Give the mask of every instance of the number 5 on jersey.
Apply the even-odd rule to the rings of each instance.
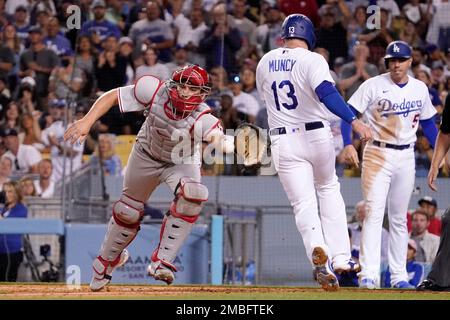
[[[288,99],[290,99],[289,103],[282,102],[281,105],[285,108],[289,110],[292,110],[297,108],[298,104],[298,100],[295,94],[295,90],[293,84],[289,81],[291,80],[284,80],[280,82],[278,86],[277,85],[276,81],[273,82],[271,86],[274,96],[274,98],[277,110],[281,110],[280,105],[277,89],[283,89],[286,85],[290,91],[282,90],[287,93],[286,94]]]

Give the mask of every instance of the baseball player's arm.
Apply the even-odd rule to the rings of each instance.
[[[434,117],[432,117],[432,118],[424,120],[420,120],[419,122],[422,128],[424,134],[430,144],[430,145],[434,150],[435,146],[436,140],[438,133],[438,131],[434,121]]]
[[[450,148],[450,132],[446,133],[439,131],[437,138],[432,160],[428,176],[428,185],[432,190],[437,191],[437,188],[435,184],[436,179],[439,172],[439,168],[442,161]]]
[[[194,128],[194,132],[196,136],[206,142],[210,143],[220,152],[229,153],[234,152],[234,137],[225,135],[222,127],[220,123],[220,120],[210,114],[206,114],[200,118],[201,120],[197,122]]]
[[[71,125],[69,126],[64,135],[64,140],[70,142],[68,143],[74,144],[77,140],[80,144],[86,139],[90,129],[96,121],[114,106],[118,104],[118,89],[113,89],[103,94],[96,100],[87,114],[81,119],[76,121]]]

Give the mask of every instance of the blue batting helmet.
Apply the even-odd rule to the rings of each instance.
[[[386,54],[384,58],[384,59],[401,58],[407,59],[411,58],[412,53],[412,49],[411,48],[406,42],[402,41],[393,41],[387,46],[386,50]]]
[[[292,14],[286,17],[282,25],[282,33],[281,38],[284,39],[296,38],[304,40],[308,44],[308,48],[311,50],[315,47],[316,38],[314,32],[314,26],[310,19],[306,16],[301,14]]]

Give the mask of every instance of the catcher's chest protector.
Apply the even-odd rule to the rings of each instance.
[[[209,112],[210,108],[204,104],[200,104],[198,108],[185,118],[178,120],[171,119],[166,113],[164,105],[170,105],[167,95],[164,90],[163,94],[158,93],[156,98],[148,113],[146,120],[138,135],[138,140],[144,147],[149,154],[155,159],[163,162],[174,163],[172,156],[173,150],[178,160],[180,158],[185,159],[193,155],[195,146],[193,142],[193,131],[191,129],[196,121],[202,113]],[[184,154],[184,150],[189,150],[188,154]],[[185,147],[187,143],[190,147]],[[181,148],[181,144],[185,146]]]

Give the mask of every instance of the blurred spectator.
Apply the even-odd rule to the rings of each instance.
[[[364,6],[357,6],[355,9],[351,18],[347,25],[347,31],[348,53],[348,57],[354,57],[354,52],[353,48],[358,42],[359,44],[358,37],[365,29],[367,20],[366,7]]]
[[[319,11],[321,17],[320,26],[317,32],[317,42],[316,46],[326,48],[329,52],[330,57],[329,59],[331,68],[334,68],[332,64],[337,57],[347,58],[348,51],[347,38],[347,31],[345,27],[351,18],[351,14],[347,6],[343,1],[338,1],[339,5],[337,6],[329,4],[326,4],[321,7]],[[340,12],[343,16],[339,20],[337,16]]]
[[[2,28],[9,23],[8,18],[9,18],[8,15],[5,10],[5,4],[6,0],[1,0],[0,3],[0,28]]]
[[[94,0],[91,7],[93,11],[94,15],[94,20],[86,21],[81,27],[80,36],[89,36],[93,44],[99,49],[102,42],[109,36],[113,36],[118,40],[121,36],[121,32],[117,25],[105,19],[106,10],[106,6],[105,1],[101,0]]]
[[[14,14],[17,8],[17,7],[22,6],[26,8],[29,4],[29,1],[27,0],[7,0],[5,3],[5,10],[8,15],[11,16]]]
[[[5,43],[1,43],[0,46],[0,77],[4,78],[5,77],[10,73],[15,63],[14,54],[13,50],[6,45]]]
[[[19,267],[23,260],[23,249],[22,234],[6,234],[0,235],[0,282],[8,281],[14,283],[17,279],[17,275]],[[6,198],[6,203],[0,215],[0,219],[15,218],[26,218],[28,214],[26,206],[22,202],[22,197],[20,189],[16,182],[6,182],[3,186]]]
[[[190,64],[191,64],[188,60],[188,50],[184,47],[177,45],[174,50],[174,57],[173,61],[168,63],[164,66],[167,66],[169,78],[173,73],[174,71],[178,69],[186,66]]]
[[[173,30],[174,34],[174,38],[177,39],[174,43],[178,44],[178,38],[184,38],[188,36],[190,21],[184,14],[182,10],[184,0],[168,0],[168,4],[164,10],[164,20],[170,24]]]
[[[14,129],[15,131],[19,131],[20,129],[20,125],[19,120],[20,114],[19,110],[20,110],[16,102],[12,101],[6,106],[4,117],[0,122],[0,127],[4,129]]]
[[[29,145],[34,146],[37,150],[41,151],[45,148],[41,141],[41,131],[39,123],[39,118],[41,113],[37,111],[33,115],[29,113],[25,113],[21,118],[20,122],[21,130],[18,135],[20,144]]]
[[[427,71],[423,70],[419,70],[416,74],[416,79],[420,80],[426,84],[428,88],[431,100],[432,103],[439,115],[442,115],[443,109],[443,105],[441,100],[439,96],[439,92],[434,88],[431,85],[431,80],[430,75]],[[439,121],[435,121],[440,124],[440,118],[439,116]]]
[[[33,178],[29,176],[25,176],[20,179],[19,183],[21,191],[23,197],[33,197],[37,196],[36,190],[34,184]]]
[[[366,42],[369,48],[370,52],[368,61],[373,64],[378,64],[380,58],[384,57],[386,48],[388,44],[398,38],[396,34],[387,27],[388,23],[389,13],[386,9],[382,8],[380,11],[380,29],[370,29],[366,28],[361,35],[358,36],[358,40]]]
[[[21,39],[22,43],[25,43],[28,38],[28,35],[30,28],[28,12],[26,6],[20,5],[16,7],[14,14],[13,23],[17,31],[17,36]]]
[[[428,43],[437,44],[442,51],[446,52],[450,45],[450,1],[446,0],[433,1],[434,9],[426,37],[426,40]]]
[[[232,0],[232,12],[233,24],[240,32],[242,38],[241,47],[237,52],[236,55],[237,60],[241,63],[238,64],[241,65],[242,61],[250,55],[250,53],[254,51],[254,41],[251,40],[251,37],[253,37],[254,31],[256,28],[256,24],[246,17],[246,13],[249,6],[248,5],[246,0]]]
[[[417,245],[415,241],[409,238],[408,244],[407,257],[407,261],[406,270],[408,274],[408,283],[416,288],[422,280],[424,275],[424,268],[423,264],[417,262],[415,258],[417,250]],[[384,287],[391,288],[391,274],[388,267],[385,273],[384,278]]]
[[[224,129],[236,129],[240,122],[240,120],[238,116],[237,111],[233,106],[233,98],[231,94],[224,93],[221,97],[220,112],[220,118]]]
[[[438,208],[437,201],[429,196],[425,196],[418,201],[419,207],[428,214],[430,219],[429,223],[428,232],[435,235],[440,236],[441,234],[441,221],[440,217],[436,215]],[[408,214],[408,230],[411,230],[411,216],[412,215]]]
[[[238,118],[245,122],[254,123],[256,122],[256,117],[260,109],[257,100],[250,94],[246,93],[242,91],[242,85],[240,76],[236,74],[231,74],[229,81],[229,87],[233,94],[233,107],[237,110]]]
[[[254,39],[258,55],[261,57],[266,53],[273,49],[279,48],[282,44],[281,34],[280,32],[283,21],[283,17],[281,12],[276,4],[274,4],[267,7],[267,8],[263,13],[266,18],[264,24],[258,26],[255,31]]]
[[[60,57],[72,55],[72,50],[71,45],[69,41],[65,36],[60,34],[60,25],[58,19],[55,17],[50,18],[46,27],[46,36],[43,41],[47,48],[52,50]]]
[[[118,87],[124,85],[126,80],[126,69],[127,63],[126,59],[119,54],[118,49],[118,40],[113,36],[108,36],[103,44],[104,49],[105,50],[98,55],[95,65],[95,77],[97,80],[97,87],[98,91],[105,92]]]
[[[48,30],[47,32],[49,22],[51,17],[48,12],[47,10],[40,10],[35,13],[35,22],[32,21],[31,24],[41,28],[41,29],[46,36],[48,32]],[[33,14],[32,12],[31,19],[33,19]]]
[[[411,69],[409,73],[410,76],[414,76],[417,77],[418,70],[419,71],[423,71],[427,72],[428,76],[429,74],[430,76],[431,70],[429,67],[424,64],[424,58],[425,52],[422,48],[418,47],[414,47],[412,51],[412,60]]]
[[[95,49],[92,45],[90,41],[88,36],[80,36],[78,40],[78,44],[77,51],[74,64],[78,68],[82,70],[84,74],[85,82],[81,94],[85,97],[89,97],[95,89],[94,67],[95,53]]]
[[[415,152],[416,172],[416,177],[427,177],[428,173],[431,163],[433,152],[433,150],[430,145],[427,139],[424,135],[418,135],[415,145],[415,149],[414,154]]]
[[[416,259],[418,262],[433,263],[437,253],[439,245],[440,240],[439,236],[429,233],[427,229],[428,229],[430,222],[430,218],[426,211],[419,208],[412,213],[411,231],[410,236],[417,244],[417,248]]]
[[[135,81],[144,75],[152,75],[164,81],[170,78],[169,70],[166,65],[158,62],[158,54],[156,50],[150,47],[143,52],[143,56],[144,64],[136,68]]]
[[[18,74],[20,67],[20,56],[23,51],[25,47],[21,40],[18,36],[15,27],[11,24],[7,24],[9,25],[4,26],[2,37],[3,45],[8,47],[12,50],[14,57],[14,61],[13,66],[8,75],[9,89],[10,87],[11,92],[14,92],[18,83]]]
[[[63,178],[64,166],[65,165],[66,170],[65,173],[69,177],[72,172],[76,172],[81,166],[82,154],[84,147],[84,143],[75,143],[74,145],[64,142],[63,138],[65,130],[64,124],[62,119],[63,111],[66,106],[65,101],[59,100],[51,100],[49,103],[49,109],[52,120],[51,125],[41,132],[42,141],[49,150],[50,151],[53,167],[52,179],[56,184]],[[68,114],[68,125],[72,122],[70,111]]]
[[[119,47],[119,55],[125,59],[127,63],[126,70],[126,80],[125,85],[131,85],[134,83],[135,75],[134,64],[133,60],[132,55],[134,49],[134,45],[132,40],[128,37],[121,37],[118,43]]]
[[[421,39],[417,31],[416,24],[408,20],[407,19],[405,27],[399,34],[399,40],[405,41],[406,42],[412,47],[423,47],[425,46],[425,42]]]
[[[224,68],[220,66],[215,66],[217,67],[212,68],[210,72],[211,87],[211,93],[207,97],[205,101],[210,107],[214,109],[218,109],[220,105],[221,101],[221,97],[223,93],[228,93],[232,95],[231,91],[228,88],[228,76],[227,72]]]
[[[9,90],[7,87],[8,82],[6,78],[0,78],[0,123],[2,123],[4,119],[6,110],[8,105],[11,101],[10,97],[11,98]]]
[[[296,1],[288,0],[280,0],[278,1],[280,9],[284,14],[286,16],[298,13],[303,14],[309,17],[316,27],[319,25],[319,21],[320,19],[318,13],[318,8],[317,1],[311,0]]]
[[[51,50],[46,48],[42,41],[42,31],[38,28],[32,28],[29,35],[31,46],[29,49],[23,52],[20,58],[20,69],[19,76],[23,78],[27,76],[33,77],[36,81],[36,93],[38,97],[38,105],[42,110],[46,105],[45,99],[48,93],[48,82],[51,71],[60,63],[57,55]]]
[[[361,233],[363,225],[367,212],[366,202],[362,200],[355,205],[355,212],[353,216],[351,221],[348,226],[352,233],[352,246],[351,250],[352,254],[352,257],[359,259],[360,245],[361,237]],[[384,228],[382,228],[381,237],[381,263],[386,264],[388,260],[389,233],[385,228]]]
[[[206,55],[206,68],[209,69],[217,65],[223,66],[228,73],[237,73],[238,71],[235,56],[241,46],[242,42],[240,33],[238,29],[231,26],[228,21],[226,9],[226,5],[222,3],[215,5],[212,11],[213,23],[206,33],[204,38],[200,42],[199,49]]]
[[[10,158],[6,157],[0,157],[0,191],[3,191],[3,187],[4,183],[10,181],[10,176],[11,178],[13,164]],[[1,201],[0,201],[0,203],[5,203]],[[4,193],[3,196],[4,198]]]
[[[171,54],[170,49],[174,43],[174,35],[169,23],[161,19],[160,16],[161,12],[159,4],[155,1],[152,0],[147,2],[145,9],[146,9],[146,18],[138,21],[133,24],[129,32],[129,36],[134,42],[136,47],[135,51],[138,56],[143,50],[143,44],[146,44],[145,48],[149,47],[158,50],[159,54],[159,59],[163,62],[169,62],[171,59]]]
[[[127,30],[127,23],[129,12],[129,8],[130,4],[128,1],[118,0],[108,0],[108,7],[105,15],[105,19],[109,21],[115,25],[119,28],[122,34],[125,34]]]
[[[31,25],[35,25],[37,20],[37,15],[42,12],[46,12],[48,16],[56,16],[57,12],[55,4],[53,0],[37,0],[32,2],[35,2],[31,4],[30,9],[30,23]]]
[[[39,164],[38,169],[39,179],[34,181],[34,186],[36,190],[36,195],[42,198],[50,198],[54,196],[55,188],[55,184],[51,179],[53,166],[52,165],[52,161],[49,159],[43,159]]]
[[[431,12],[433,8],[432,1],[427,1],[427,3],[420,3],[420,0],[411,0],[403,6],[402,10],[407,19],[411,21],[417,25],[417,30],[418,34],[422,39],[426,35],[427,27],[428,27],[428,23],[431,17]]]
[[[61,66],[54,68],[50,76],[49,81],[49,93],[52,98],[61,99],[65,99],[68,101],[78,101],[80,94],[84,84],[84,74],[82,70],[74,66],[74,62],[75,60],[73,55],[69,54],[68,55],[64,54],[61,58]]]
[[[185,46],[188,51],[188,60],[192,62],[201,66],[205,65],[205,58],[203,54],[199,53],[199,46],[201,39],[203,39],[205,33],[208,29],[204,21],[204,12],[200,9],[192,9],[190,16],[190,24],[187,28],[186,35],[183,36],[183,38],[179,37],[177,39],[177,44],[180,46]]]
[[[102,166],[105,176],[121,176],[122,166],[120,158],[116,154],[114,148],[114,136],[110,134],[100,134],[99,136],[98,145],[93,155],[90,160],[90,162],[97,165],[100,159],[102,162]]]
[[[5,132],[5,145],[8,150],[2,157],[9,157],[14,164],[13,168],[13,172],[16,174],[37,173],[37,165],[42,158],[41,154],[35,147],[31,145],[27,145],[19,144],[19,140],[17,131],[13,129],[6,129]]]
[[[378,75],[378,70],[376,66],[367,62],[370,54],[369,49],[364,43],[359,43],[354,46],[354,52],[355,60],[346,64],[342,65],[341,76],[341,80],[338,82],[340,89],[344,91],[344,97],[347,101],[359,87],[363,82],[372,77]]]
[[[435,89],[440,90],[444,89],[443,88],[443,84],[445,80],[444,73],[444,65],[440,60],[433,61],[433,62],[431,66],[431,79],[432,85]]]
[[[17,106],[18,106],[19,114],[29,113],[32,114],[35,112],[36,106],[36,89],[35,91],[36,83],[33,78],[28,76],[22,79],[19,86],[16,100],[18,101]]]

